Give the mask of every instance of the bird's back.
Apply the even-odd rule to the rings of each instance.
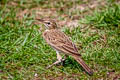
[[[54,29],[52,30],[46,30],[43,34],[43,38],[45,39],[47,43],[56,49],[62,52],[72,54],[70,55],[74,54],[72,55],[76,54],[74,55],[80,55],[78,52],[77,48],[76,47],[69,38],[69,37],[62,32],[58,30]]]

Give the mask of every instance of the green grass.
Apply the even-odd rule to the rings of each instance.
[[[103,27],[101,28],[105,27],[103,28],[107,27],[111,27],[111,26],[115,27],[119,27],[120,25],[120,15],[119,17],[120,13],[120,8],[119,4],[111,4],[113,5],[106,6],[106,9],[101,11],[95,11],[94,15],[92,16],[86,16],[86,18],[87,19],[83,20],[83,23],[85,23],[93,25],[99,28],[100,28]]]
[[[51,64],[56,61],[56,54],[54,50],[49,46],[46,43],[41,36],[43,32],[38,29],[43,26],[41,25],[34,25],[34,15],[35,17],[34,13],[33,16],[25,15],[22,20],[18,20],[16,17],[16,11],[20,11],[18,10],[24,7],[19,6],[24,3],[25,4],[24,8],[32,8],[33,4],[27,6],[28,2],[23,0],[19,2],[18,0],[18,5],[17,7],[13,7],[9,5],[6,4],[8,4],[7,0],[4,3],[5,5],[2,4],[0,7],[0,39],[0,79],[5,80],[31,80],[35,79],[46,80],[53,79],[58,80],[62,79],[63,80],[67,80],[71,79],[76,80],[82,79],[85,80],[89,79],[93,80],[100,79],[111,79],[111,80],[118,76],[116,75],[120,74],[120,26],[120,6],[115,4],[111,5],[107,5],[106,8],[100,11],[95,11],[95,13],[91,15],[93,16],[88,16],[85,18],[83,18],[81,22],[85,21],[83,22],[88,26],[84,28],[81,27],[85,26],[80,23],[79,24],[79,26],[71,30],[72,29],[66,28],[66,27],[62,29],[67,35],[71,37],[71,39],[77,46],[83,58],[88,65],[94,70],[94,76],[90,76],[86,75],[80,65],[74,60],[70,57],[68,57],[64,64],[65,65],[54,66],[50,69],[46,69],[45,67]],[[57,8],[62,7],[61,3],[65,3],[65,5],[73,6],[72,2],[68,3],[67,4],[64,0],[62,1],[57,3],[55,7]],[[41,6],[40,2],[45,3],[44,1],[40,0],[33,0],[38,5],[34,5],[34,7],[39,5],[39,6],[43,7],[47,6],[46,4],[42,5]],[[64,13],[64,11],[62,12],[58,10],[57,13],[59,15]],[[48,6],[52,7],[50,2]],[[77,4],[81,4],[82,2],[81,1]],[[37,73],[37,77],[35,77],[36,72]],[[71,16],[74,14],[68,14]],[[69,8],[67,11],[69,12]],[[77,10],[76,13],[78,12]],[[109,73],[114,73],[112,74]]]

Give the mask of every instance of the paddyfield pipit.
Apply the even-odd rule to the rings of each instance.
[[[90,76],[91,74],[92,76],[93,72],[83,60],[81,57],[81,56],[78,52],[78,50],[75,45],[69,38],[67,35],[59,30],[58,29],[58,28],[55,21],[50,19],[36,19],[41,22],[45,25],[46,30],[44,31],[42,35],[43,37],[50,46],[56,51],[57,55],[57,61],[53,63],[54,64],[48,66],[47,68],[49,68],[54,65],[59,63],[65,60],[66,59],[62,59],[62,56],[61,58],[60,53],[64,53],[65,55],[69,55],[73,57],[71,58],[74,58],[84,69]]]

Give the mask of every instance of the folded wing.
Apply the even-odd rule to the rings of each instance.
[[[69,38],[68,36],[67,36],[62,32],[58,30],[47,30],[49,31],[45,31],[43,34],[43,38],[47,41],[46,42],[57,50],[63,52],[64,53],[68,53],[70,55],[80,55],[78,52],[77,48],[76,47]]]

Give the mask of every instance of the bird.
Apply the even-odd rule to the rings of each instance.
[[[80,55],[76,46],[64,32],[60,31],[57,25],[55,20],[47,18],[48,19],[37,19],[37,21],[39,21],[43,23],[45,27],[45,30],[42,34],[42,36],[44,39],[48,44],[49,45],[56,51],[57,57],[57,61],[47,67],[48,68],[52,67],[52,66],[57,64],[60,63],[65,60],[67,56],[70,56],[78,62],[89,75],[93,75],[93,70],[88,67],[88,66],[84,61],[81,56],[81,53]],[[63,60],[60,54],[62,53],[66,55],[65,56]]]

